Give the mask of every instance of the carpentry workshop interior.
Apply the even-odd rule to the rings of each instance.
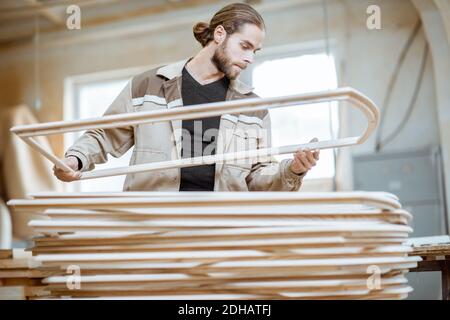
[[[1,0],[0,5],[0,300],[106,299],[281,300],[338,300],[371,299],[450,300],[450,0],[258,0],[236,1],[202,0]]]

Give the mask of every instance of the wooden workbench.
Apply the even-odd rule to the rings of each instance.
[[[450,300],[450,237],[446,236],[441,236],[439,237],[411,238],[408,242],[413,245],[413,251],[409,253],[409,256],[420,256],[423,260],[418,262],[418,266],[414,269],[410,269],[410,272],[424,272],[439,271],[441,272],[442,288],[442,300]]]

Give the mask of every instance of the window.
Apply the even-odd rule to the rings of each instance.
[[[79,83],[72,86],[72,99],[71,103],[72,109],[70,113],[71,115],[69,120],[99,117],[103,114],[125,86],[129,79],[119,79],[117,80],[86,82]],[[84,182],[83,180],[71,183],[71,187],[75,190],[84,192],[103,191],[121,191],[123,187],[123,183],[126,175],[103,178],[93,179]],[[104,164],[96,165],[96,169],[104,169],[116,167],[128,166],[131,156],[132,148],[120,158],[114,158],[108,154],[108,162]],[[66,136],[66,147],[71,146],[80,135],[81,137],[82,132],[78,132]]]
[[[333,58],[323,54],[310,54],[277,59],[268,59],[253,68],[252,82],[255,89],[255,93],[262,97],[271,97],[327,90],[337,88],[337,76]],[[315,104],[273,109],[269,110],[272,123],[272,146],[277,146],[307,143],[315,136],[320,140],[329,140],[337,136],[338,124],[337,102]],[[321,157],[316,167],[308,173],[305,179],[333,178],[335,174],[334,155],[333,149],[321,150]],[[291,158],[293,155],[280,155],[275,157],[280,161],[286,158]]]

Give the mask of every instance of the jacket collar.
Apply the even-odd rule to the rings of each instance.
[[[191,58],[188,58],[162,67],[157,70],[157,74],[166,78],[170,80],[176,77],[181,77],[183,68],[186,64]],[[230,81],[230,86],[236,91],[242,94],[247,94],[253,91],[253,88],[240,81],[236,79]]]

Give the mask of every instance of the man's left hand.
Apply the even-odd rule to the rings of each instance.
[[[305,173],[315,166],[319,158],[320,150],[299,149],[294,155],[294,159],[291,163],[290,167],[291,171],[299,175]],[[318,140],[316,137],[309,142],[317,142]]]

